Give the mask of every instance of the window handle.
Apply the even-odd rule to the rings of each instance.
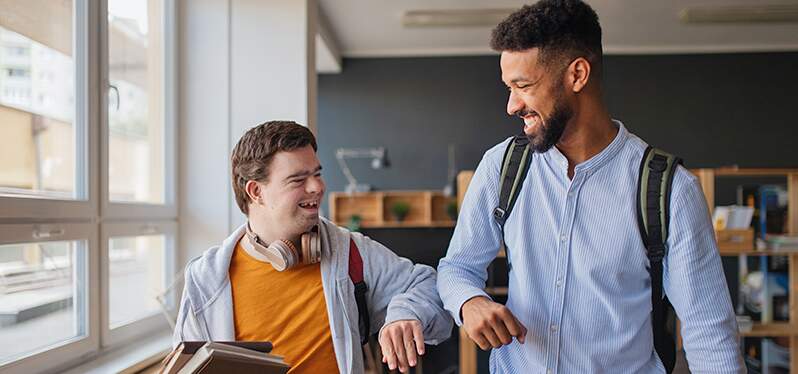
[[[33,235],[33,239],[43,239],[50,238],[58,236],[61,236],[65,234],[65,229],[61,228],[49,229],[34,228]]]
[[[118,87],[112,84],[109,84],[109,91],[113,91],[115,94],[115,99],[116,97],[115,103],[116,108],[115,108],[118,112],[120,105],[120,101],[121,101],[119,93]]]

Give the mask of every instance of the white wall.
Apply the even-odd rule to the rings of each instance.
[[[310,127],[315,132],[316,101],[315,32],[318,6],[315,0],[179,0],[179,59],[178,80],[180,142],[178,203],[179,207],[180,264],[198,255],[210,246],[218,244],[244,219],[234,201],[230,185],[229,166],[230,152],[240,136],[249,128],[265,121],[279,119],[294,120]]]

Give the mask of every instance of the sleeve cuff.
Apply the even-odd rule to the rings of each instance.
[[[482,296],[486,297],[491,300],[493,300],[483,289],[475,288],[470,288],[463,290],[459,295],[455,296],[450,304],[452,308],[448,310],[452,316],[457,326],[462,326],[463,322],[461,316],[461,309],[464,303],[471,299],[475,297]]]

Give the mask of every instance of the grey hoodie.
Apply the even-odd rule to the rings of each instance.
[[[437,344],[447,339],[451,333],[453,321],[444,310],[436,289],[436,273],[431,267],[424,265],[414,265],[407,259],[399,257],[381,244],[359,233],[352,233],[322,218],[319,225],[322,245],[321,276],[335,355],[341,373],[362,373],[364,369],[358,327],[358,312],[354,294],[354,288],[348,273],[349,243],[351,237],[357,246],[363,259],[364,279],[368,287],[366,297],[370,318],[371,334],[377,333],[384,325],[397,320],[414,319],[421,321],[426,344]],[[187,265],[185,275],[185,285],[173,338],[173,346],[184,340],[212,340],[216,341],[235,340],[235,334],[229,268],[231,258],[237,243],[244,234],[245,226],[240,226],[219,246],[210,248],[202,255],[190,261]]]

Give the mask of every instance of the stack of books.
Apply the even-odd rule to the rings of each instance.
[[[290,367],[281,356],[269,354],[273,345],[268,342],[221,342],[187,341],[179,344],[162,362],[160,374],[186,374],[249,373],[285,374]]]

